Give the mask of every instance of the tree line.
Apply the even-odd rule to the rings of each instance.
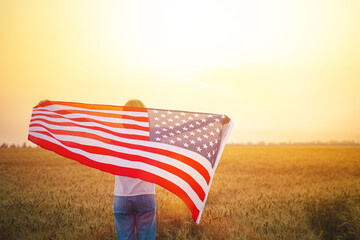
[[[250,146],[288,146],[286,145],[295,146],[311,146],[315,145],[324,146],[332,146],[330,145],[339,146],[351,146],[360,145],[360,142],[358,142],[350,140],[340,140],[342,141],[335,140],[331,140],[329,141],[317,141],[297,142],[293,141],[283,142],[270,142],[260,141],[256,142],[236,143],[229,143],[229,145]],[[26,142],[21,143],[23,144],[18,144],[12,143],[10,144],[5,142],[0,145],[0,148],[29,148],[38,147],[34,145]]]

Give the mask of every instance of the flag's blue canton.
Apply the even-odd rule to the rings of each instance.
[[[221,141],[224,126],[226,127],[230,119],[224,115],[219,115],[199,113],[189,112],[171,111],[155,109],[148,109],[150,128],[150,141],[165,143],[181,147],[199,153],[211,162],[212,166],[214,165]]]

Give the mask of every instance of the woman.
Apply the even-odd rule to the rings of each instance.
[[[155,192],[155,184],[143,181],[138,179],[122,176],[116,176],[115,179],[114,202],[113,209],[114,207],[115,228],[118,239],[135,239],[135,231],[138,240],[147,239],[155,239],[156,231],[156,220],[155,222],[156,215]],[[130,107],[140,107],[145,108],[145,106],[140,100],[130,100],[124,105]]]

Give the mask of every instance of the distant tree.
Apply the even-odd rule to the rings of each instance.
[[[357,145],[357,143],[355,141],[351,140],[344,140],[340,143],[343,145]]]
[[[6,143],[2,143],[1,148],[8,148],[10,146]]]
[[[28,147],[26,142],[24,142],[22,146],[22,148],[27,148]]]

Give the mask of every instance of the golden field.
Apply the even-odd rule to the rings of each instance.
[[[157,187],[156,191],[157,211],[157,239],[332,239],[360,239],[360,147],[354,146],[226,146],[225,150],[215,175],[200,225],[193,222],[190,212],[182,201],[167,190]],[[114,176],[85,166],[40,148],[9,148],[0,150],[0,194],[1,198],[0,217],[0,239],[116,239],[114,226],[112,205],[113,199]]]

